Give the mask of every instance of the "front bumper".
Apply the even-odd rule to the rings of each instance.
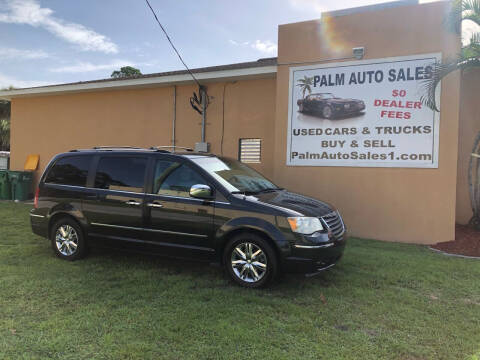
[[[344,233],[341,239],[328,242],[321,244],[308,246],[306,245],[295,245],[293,246],[290,254],[285,258],[284,265],[284,271],[291,273],[316,273],[320,271],[326,270],[336,264],[340,260],[343,255],[346,243],[346,234]]]

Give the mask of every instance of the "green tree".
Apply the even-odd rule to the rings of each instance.
[[[10,121],[6,119],[0,119],[0,151],[9,151],[10,147]]]
[[[431,78],[425,81],[425,94],[422,98],[422,101],[433,110],[438,111],[436,100],[436,94],[437,86],[443,78],[455,71],[459,70],[463,73],[467,71],[472,71],[480,66],[480,32],[474,32],[469,39],[469,43],[463,46],[457,57],[439,64],[434,64]],[[480,227],[480,131],[475,138],[469,165],[468,173],[470,197],[473,215],[469,223],[478,228]],[[461,33],[461,27],[463,22],[471,21],[480,26],[480,0],[457,0],[453,2],[451,11],[446,20],[446,25],[453,31],[457,33]]]
[[[120,70],[113,71],[111,75],[112,78],[122,78],[133,77],[142,75],[141,71],[139,69],[129,66],[124,66],[126,67],[121,67]]]
[[[299,86],[301,90],[303,98],[305,98],[307,90],[309,94],[311,93],[311,89],[313,78],[311,77],[304,76],[304,78],[302,79],[297,80],[297,83],[299,83],[295,86]]]
[[[10,101],[6,100],[0,100],[0,151],[9,150],[10,146],[10,122],[11,108]],[[15,89],[11,86],[2,90],[10,90]]]

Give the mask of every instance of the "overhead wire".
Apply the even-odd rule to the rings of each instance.
[[[159,20],[155,11],[148,0],[145,0],[153,15],[156,21],[162,30],[170,44],[180,60],[182,62],[186,69],[193,79],[198,86],[201,87],[201,85],[197,79],[189,68],[176,48],[166,30]]]

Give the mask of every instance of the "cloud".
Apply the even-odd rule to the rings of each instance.
[[[25,50],[12,48],[8,48],[0,47],[0,60],[5,60],[14,59],[18,60],[33,59],[44,59],[50,57],[49,54],[42,50]]]
[[[278,49],[277,44],[274,43],[269,40],[264,41],[258,40],[256,40],[252,45],[251,43],[251,47],[267,55],[276,55]]]
[[[53,10],[41,7],[37,0],[0,0],[0,22],[18,24],[26,24],[35,27],[43,28],[58,37],[68,42],[78,46],[82,51],[97,51],[105,53],[118,53],[118,46],[107,37],[96,32],[80,24],[70,23],[53,16]]]
[[[105,70],[115,70],[125,66],[133,66],[133,63],[125,60],[115,60],[111,62],[104,64],[96,64],[88,62],[79,62],[73,65],[66,66],[53,68],[49,70],[50,72],[61,73],[81,73],[98,71]]]
[[[321,1],[319,0],[288,0],[291,7],[299,11],[312,12],[319,14],[326,10],[326,8],[321,5]]]
[[[266,55],[276,56],[277,54],[278,49],[277,44],[276,44],[269,40],[264,41],[258,40],[257,40],[253,42],[247,41],[241,42],[234,40],[231,39],[227,41],[232,45],[237,46],[247,47],[248,46]]]
[[[10,86],[13,86],[17,88],[27,88],[32,87],[43,86],[52,84],[52,82],[42,81],[21,80],[13,78],[4,74],[0,73],[0,89],[6,88]]]

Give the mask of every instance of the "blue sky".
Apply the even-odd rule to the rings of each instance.
[[[150,73],[182,69],[182,65],[172,50],[143,0],[0,0],[0,88],[8,86],[25,87],[96,79],[109,77],[112,71],[127,64],[140,68],[143,73]],[[191,68],[255,60],[259,58],[277,56],[277,25],[282,24],[319,18],[321,12],[383,2],[378,0],[244,0],[240,1],[222,0],[149,0],[169,33],[184,59]]]

